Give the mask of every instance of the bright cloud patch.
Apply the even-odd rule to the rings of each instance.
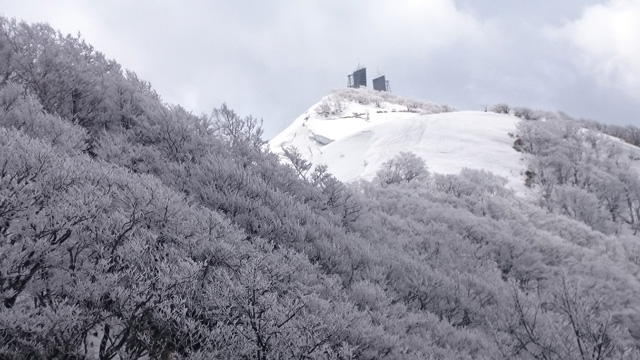
[[[294,67],[311,62],[331,68],[344,68],[343,59],[349,59],[349,66],[355,66],[354,59],[360,59],[370,66],[373,61],[378,65],[384,57],[401,55],[424,62],[429,56],[434,56],[429,52],[449,46],[489,46],[499,34],[493,27],[458,9],[453,0],[435,0],[429,1],[407,0],[390,1],[378,0],[339,1],[335,0],[320,3],[308,2],[298,2],[294,5],[278,6],[272,9],[272,20],[264,24],[267,28],[242,24],[243,29],[236,29],[245,33],[246,47],[252,49],[251,55],[272,66],[282,66]]]
[[[559,39],[566,41],[580,53],[579,60],[581,65],[588,71],[596,76],[598,80],[623,91],[632,97],[640,98],[640,2],[636,0],[612,0],[604,4],[595,5],[587,8],[579,19],[552,32]]]

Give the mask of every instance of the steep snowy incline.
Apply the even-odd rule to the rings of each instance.
[[[483,169],[509,179],[507,186],[519,193],[525,192],[524,181],[524,164],[521,160],[522,155],[512,148],[514,139],[508,134],[514,133],[518,118],[509,115],[471,111],[458,111],[433,114],[423,114],[412,112],[405,106],[387,103],[368,105],[350,102],[343,102],[341,115],[327,117],[317,114],[322,102],[315,105],[269,143],[276,153],[289,146],[295,146],[305,159],[315,164],[326,164],[331,172],[340,180],[347,182],[359,179],[372,180],[382,163],[403,151],[410,151],[424,159],[431,172],[446,174],[457,174],[462,168]]]
[[[284,147],[295,146],[308,160],[321,153],[320,148],[332,142],[345,138],[370,126],[387,122],[415,117],[416,113],[408,112],[406,107],[394,104],[383,104],[384,109],[377,108],[356,103],[340,102],[336,106],[343,108],[339,115],[323,116],[318,114],[325,101],[325,99],[312,107],[306,112],[295,120],[290,126],[271,140],[270,145],[274,151],[279,151]]]

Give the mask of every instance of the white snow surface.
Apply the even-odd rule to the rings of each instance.
[[[508,179],[507,187],[519,194],[525,194],[524,177],[525,163],[521,159],[523,155],[512,148],[514,140],[509,134],[514,132],[519,119],[510,115],[473,111],[458,111],[434,114],[423,114],[412,112],[405,106],[387,103],[365,105],[354,102],[343,102],[344,110],[340,115],[324,117],[316,113],[321,101],[299,117],[286,129],[269,142],[271,149],[277,153],[290,146],[296,147],[304,158],[315,165],[326,164],[330,172],[344,183],[360,179],[371,180],[384,162],[402,152],[412,152],[424,159],[430,172],[445,174],[458,174],[462,168],[483,169]]]

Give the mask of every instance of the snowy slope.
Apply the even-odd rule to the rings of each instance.
[[[610,141],[618,145],[622,155],[622,158],[628,160],[630,168],[640,175],[640,148],[636,146],[629,144],[618,138],[609,135],[601,134]]]
[[[341,105],[343,111],[339,114],[326,117],[318,114],[318,108],[328,101],[326,97],[302,115],[280,134],[270,141],[271,148],[278,153],[283,147],[296,146],[304,158],[315,164],[327,164],[331,172],[339,179],[346,182],[358,179],[372,180],[382,163],[403,151],[411,151],[425,160],[430,171],[445,174],[456,174],[463,168],[484,169],[508,179],[508,186],[520,193],[524,192],[524,164],[521,160],[521,155],[512,148],[513,140],[508,134],[515,132],[515,126],[519,119],[509,115],[470,111],[458,111],[424,115],[425,109],[416,110],[396,103],[382,102],[364,104],[346,100]]]

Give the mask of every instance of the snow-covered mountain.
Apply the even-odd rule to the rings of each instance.
[[[317,164],[326,163],[341,180],[373,177],[382,163],[404,150],[423,157],[433,172],[455,173],[464,167],[488,170],[507,178],[520,197],[502,189],[503,181],[482,171],[464,171],[459,175],[427,177],[414,156],[400,156],[378,181],[348,187],[296,158],[292,169],[262,146],[262,129],[254,116],[242,117],[225,105],[214,110],[208,122],[178,106],[165,105],[149,85],[76,37],[66,36],[44,24],[31,25],[0,17],[0,46],[9,60],[0,64],[0,161],[0,359],[8,359],[291,358],[364,359],[531,359],[552,353],[554,359],[640,360],[640,174],[640,129],[573,119],[570,115],[497,104],[488,112],[465,112],[364,89],[342,89],[329,94],[270,143],[277,152],[294,145],[301,156]]]
[[[317,165],[326,164],[331,172],[340,180],[347,182],[358,179],[372,180],[382,163],[403,151],[410,151],[424,159],[430,171],[445,174],[457,174],[462,168],[483,169],[508,179],[508,186],[518,192],[524,192],[524,176],[525,164],[521,160],[522,154],[513,149],[513,134],[519,118],[510,115],[476,111],[456,111],[448,107],[406,100],[388,93],[380,93],[365,89],[346,89],[336,91],[325,97],[299,117],[286,129],[270,141],[271,149],[277,153],[290,146],[296,147],[304,159]]]

